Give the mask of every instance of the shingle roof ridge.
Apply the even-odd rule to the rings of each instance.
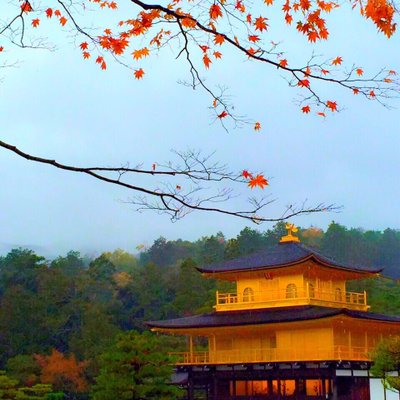
[[[253,270],[265,268],[270,268],[284,266],[290,264],[295,264],[310,257],[314,257],[318,260],[331,266],[343,269],[374,273],[382,271],[381,269],[375,270],[363,267],[349,265],[345,265],[328,256],[322,254],[316,249],[297,242],[287,242],[283,243],[278,243],[274,245],[270,245],[255,252],[232,259],[213,263],[203,266],[195,267],[201,272],[221,272],[245,270]],[[286,248],[287,252],[282,250]]]
[[[376,320],[387,322],[396,322],[400,323],[400,317],[391,316],[363,311],[350,310],[345,308],[338,308],[308,305],[301,306],[291,306],[267,309],[241,310],[220,312],[220,311],[162,321],[149,321],[144,324],[150,327],[171,329],[188,328],[208,327],[229,326],[234,326],[258,324],[279,323],[312,320],[336,316],[340,314],[353,318]]]

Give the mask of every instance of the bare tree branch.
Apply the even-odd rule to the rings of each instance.
[[[0,141],[0,147],[12,152],[27,160],[49,165],[56,168],[67,171],[86,174],[98,180],[121,187],[139,194],[128,201],[139,211],[150,210],[168,214],[173,221],[178,220],[193,211],[203,211],[232,216],[258,223],[282,221],[303,214],[307,214],[325,211],[339,211],[340,207],[333,204],[326,205],[321,203],[315,206],[307,206],[305,202],[299,206],[293,205],[286,206],[280,216],[268,216],[263,214],[264,209],[276,200],[269,197],[257,199],[253,197],[248,200],[249,209],[243,210],[233,210],[216,206],[216,204],[223,204],[235,197],[233,188],[218,186],[224,181],[240,185],[248,185],[242,175],[229,172],[226,166],[211,162],[211,156],[202,157],[199,152],[190,151],[182,153],[176,153],[182,164],[165,163],[149,170],[138,167],[132,168],[128,166],[114,167],[79,167],[67,165],[54,160],[32,155],[4,141]],[[173,182],[158,183],[150,180],[147,186],[133,183],[128,179],[134,179],[139,175],[145,175],[151,178],[168,177]],[[176,178],[184,178],[187,183],[187,187],[176,183]],[[201,186],[205,182],[216,185],[212,188]],[[157,188],[150,188],[156,183]]]

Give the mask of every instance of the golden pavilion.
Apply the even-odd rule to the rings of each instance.
[[[379,341],[393,335],[400,335],[400,317],[392,317],[369,312],[366,292],[349,292],[346,287],[347,281],[376,276],[380,271],[356,266],[342,265],[312,249],[302,245],[294,234],[294,225],[287,225],[288,235],[273,247],[249,255],[197,268],[205,277],[229,281],[235,284],[236,289],[229,293],[216,293],[215,312],[170,320],[147,322],[153,331],[188,336],[188,348],[186,352],[177,354],[175,381],[187,388],[187,400],[200,399],[220,400],[237,399],[297,399],[380,400],[380,393],[370,376],[371,352]],[[208,345],[201,351],[195,350],[195,339]]]

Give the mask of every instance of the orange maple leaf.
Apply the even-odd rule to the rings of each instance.
[[[302,112],[306,114],[308,114],[310,111],[311,110],[309,105],[305,105],[307,106],[303,106],[301,109]]]
[[[358,76],[362,76],[363,74],[363,69],[359,68],[358,69],[357,67],[356,72]]]
[[[180,185],[176,185],[176,189],[179,190],[181,190],[181,186]]]
[[[384,82],[387,83],[391,83],[394,81],[392,79],[388,78],[384,78]]]
[[[214,51],[213,54],[216,59],[218,59],[222,58],[222,53],[218,52],[219,51]]]
[[[217,117],[221,119],[226,117],[228,116],[228,112],[226,111],[224,111],[220,113]]]
[[[334,65],[339,65],[341,64],[343,60],[342,57],[339,56],[337,57],[336,58],[332,60],[331,64]]]
[[[40,19],[36,18],[37,19],[33,19],[31,23],[34,28],[38,27],[40,23]]]
[[[319,37],[319,36],[318,32],[314,31],[310,31],[312,32],[308,32],[307,36],[309,41],[312,42],[316,42],[316,41]]]
[[[258,186],[259,187],[262,189],[269,184],[268,182],[262,174],[259,174],[255,176],[257,177],[252,177],[248,183],[248,186],[252,189],[253,189]]]
[[[215,20],[219,18],[220,17],[222,17],[222,13],[221,8],[218,4],[212,4],[209,10],[210,18]]]
[[[253,178],[252,174],[247,171],[248,170],[243,170],[242,172],[242,176],[246,179]]]
[[[248,37],[249,41],[253,42],[254,43],[258,42],[260,40],[259,36],[255,35],[249,35]]]
[[[375,98],[376,96],[374,91],[372,89],[369,93],[369,95],[371,98]]]
[[[143,74],[145,74],[143,69],[141,68],[140,68],[136,70],[135,69],[134,74],[135,78],[139,80],[140,79],[145,75]]]
[[[100,64],[101,68],[101,69],[105,70],[106,68],[106,62],[105,62],[103,57],[102,56],[98,56],[96,59],[96,63]]]
[[[191,17],[186,17],[181,20],[182,26],[188,28],[192,28],[196,27],[197,23],[196,20]]]
[[[20,7],[22,11],[23,12],[27,13],[33,11],[32,7],[29,1],[24,1],[21,5]]]
[[[52,8],[47,8],[45,12],[47,17],[47,18],[51,18],[53,14],[53,12]]]
[[[89,59],[90,57],[90,53],[86,51],[84,51],[83,54],[83,58],[85,59]]]
[[[243,1],[237,1],[235,7],[235,9],[239,10],[242,14],[243,13],[246,11],[246,8],[242,2]]]
[[[0,46],[0,51],[1,53],[4,49],[4,47],[2,46]]]
[[[329,99],[326,103],[326,105],[332,112],[337,111],[338,111],[337,108],[337,103],[334,101],[329,101]]]
[[[325,118],[326,116],[324,112],[318,112],[317,115]]]
[[[325,75],[329,74],[329,70],[323,69],[321,69],[321,73],[324,75]]]
[[[267,30],[268,24],[265,22],[267,19],[261,16],[257,18],[256,19],[254,23],[255,29],[260,31]]]
[[[60,24],[63,26],[65,26],[67,22],[67,20],[63,15],[59,20]]]
[[[261,126],[260,122],[255,122],[254,126],[254,130],[259,131],[261,130]]]
[[[134,59],[137,60],[141,59],[141,58],[149,56],[150,53],[148,48],[146,47],[138,50],[135,50],[132,54]]]
[[[58,9],[54,11],[54,15],[58,17],[62,16],[61,15],[60,9],[59,11]]]
[[[286,59],[282,59],[281,61],[280,59],[279,65],[284,68],[287,67],[288,63]]]
[[[203,62],[205,66],[208,69],[209,68],[211,63],[212,63],[211,59],[209,58],[207,54],[204,54],[203,58]]]
[[[80,45],[81,50],[87,50],[88,48],[88,43],[86,42],[82,42]]]
[[[219,34],[217,34],[214,38],[214,44],[222,45],[223,44],[225,40],[224,36],[223,36]]]
[[[396,71],[392,70],[389,70],[388,74],[389,72],[389,75],[396,75]]]
[[[359,90],[360,89],[356,88],[351,89],[353,90],[353,94],[355,94],[355,95],[359,94]]]
[[[309,88],[310,86],[310,81],[307,79],[302,79],[304,80],[299,80],[297,85],[301,87],[305,87]]]

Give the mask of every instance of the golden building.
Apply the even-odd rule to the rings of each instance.
[[[381,271],[352,266],[342,265],[301,244],[292,233],[293,226],[288,226],[289,232],[276,246],[253,254],[199,268],[203,276],[229,281],[235,284],[236,290],[230,293],[216,293],[215,312],[207,314],[148,323],[152,330],[172,334],[186,335],[188,339],[188,352],[176,354],[178,358],[176,375],[187,388],[187,399],[204,398],[217,400],[234,399],[302,399],[380,400],[371,394],[369,371],[371,363],[371,352],[378,342],[384,338],[400,334],[400,318],[370,313],[366,293],[349,292],[346,288],[347,281],[374,276]],[[202,351],[194,350],[194,338],[207,339],[208,347]]]

